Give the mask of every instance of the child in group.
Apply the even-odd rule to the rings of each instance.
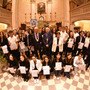
[[[51,69],[51,64],[49,59],[46,55],[44,62],[43,61],[43,66],[49,66],[49,72]],[[46,79],[50,79],[50,74],[46,74],[45,77],[46,75]]]
[[[72,72],[73,68],[73,64],[72,53],[68,53],[67,56],[67,57],[64,61],[64,76],[67,76],[70,80],[70,73]],[[68,69],[70,70],[65,70]]]
[[[78,53],[80,54],[77,56],[75,56],[74,61],[74,66],[75,72],[75,76],[76,76],[80,73],[78,71],[84,70],[85,69],[85,65],[84,61],[82,57],[82,53]]]
[[[37,59],[36,55],[34,55],[33,54],[32,59],[30,62],[30,73],[33,74],[33,71],[37,71],[37,76],[34,76],[32,75],[34,79],[34,83],[38,83],[39,81],[38,77],[39,79],[39,74],[42,68],[42,64],[40,60]]]
[[[9,55],[8,66],[8,70],[10,73],[11,74],[14,76],[16,75],[16,72],[18,68],[18,61],[14,58],[12,54]]]
[[[20,73],[22,76],[23,79],[25,79],[23,80],[27,82],[29,79],[28,75],[30,67],[30,64],[28,60],[27,61],[23,55],[21,55],[20,58],[19,67]],[[23,71],[23,72],[22,73],[22,71]]]
[[[56,56],[55,60],[53,62],[55,74],[55,79],[57,77],[58,80],[60,75],[63,71],[63,62],[60,54],[59,52]],[[57,64],[59,65],[56,65]]]

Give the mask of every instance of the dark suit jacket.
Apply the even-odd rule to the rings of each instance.
[[[79,35],[76,39],[76,47],[78,47],[78,43],[80,42],[80,36]],[[81,42],[84,43],[85,42],[85,38],[83,37],[82,36],[82,41]]]
[[[46,45],[49,45],[50,48],[52,45],[53,40],[53,36],[52,33],[48,33],[47,37],[45,32],[45,34],[43,36],[43,43],[46,48]],[[47,43],[47,39],[48,37],[48,41]]]
[[[35,33],[33,33],[31,37],[32,39],[31,38],[32,42],[32,46],[33,45],[35,49],[40,49],[41,47],[40,41],[41,43],[42,41],[42,37],[40,33],[39,34],[39,39],[38,43],[35,37]]]

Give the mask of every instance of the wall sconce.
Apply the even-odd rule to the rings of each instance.
[[[31,12],[30,14],[30,21],[31,19]]]
[[[52,13],[50,11],[50,20],[52,20]]]
[[[25,24],[26,22],[26,16],[27,14],[25,12]]]
[[[36,12],[35,14],[35,20],[36,18]]]
[[[55,22],[56,20],[56,11],[55,13]]]

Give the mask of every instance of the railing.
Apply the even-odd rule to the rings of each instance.
[[[90,1],[88,2],[83,4],[75,8],[70,11],[71,18],[71,22],[73,18],[75,21],[75,17],[77,19],[78,17],[78,20],[80,16],[80,20],[82,16],[84,20],[84,15],[86,19],[90,19]]]
[[[0,22],[5,23],[11,25],[12,23],[12,12],[7,10],[0,7]]]

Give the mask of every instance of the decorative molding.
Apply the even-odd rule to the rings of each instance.
[[[76,22],[74,21],[85,19],[89,19],[90,21],[90,2],[86,3],[78,7],[77,7],[74,9],[70,11],[71,17],[71,23]]]
[[[12,12],[7,10],[0,7],[0,22],[5,23],[9,25],[12,25]]]

